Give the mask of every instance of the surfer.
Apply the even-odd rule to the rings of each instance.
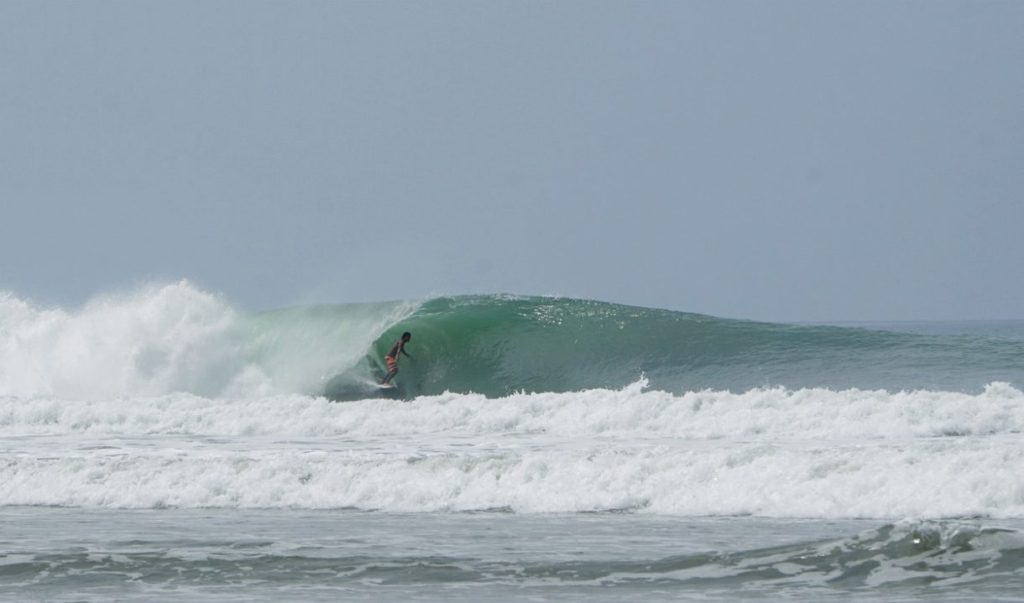
[[[389,384],[398,371],[398,359],[399,353],[403,354],[407,357],[412,358],[404,349],[405,344],[411,339],[411,333],[405,331],[399,340],[392,347],[385,357],[386,364],[389,371],[380,384],[385,385]]]

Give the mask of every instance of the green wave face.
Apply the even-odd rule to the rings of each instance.
[[[437,297],[402,315],[397,304],[330,307],[314,323],[328,319],[359,326],[360,336],[338,335],[349,347],[346,353],[335,354],[337,371],[322,385],[323,393],[335,399],[355,399],[384,393],[408,398],[452,391],[498,396],[517,391],[557,392],[596,388],[620,388],[645,376],[652,388],[678,392],[701,389],[744,390],[760,386],[970,390],[995,380],[1021,383],[1024,377],[1024,345],[1019,341],[975,337],[919,335],[852,328],[768,324],[584,300],[503,296]],[[405,330],[413,334],[407,349],[412,358],[401,358],[396,391],[377,390],[372,383],[384,373],[384,355]],[[378,326],[398,316],[384,328]]]
[[[403,359],[400,365],[400,382],[411,391],[420,394],[435,394],[446,390],[500,395],[516,391],[560,391],[621,385],[634,381],[644,373],[655,373],[666,364],[664,347],[672,344],[672,333],[679,331],[679,323],[692,320],[690,315],[576,300],[549,300],[537,298],[486,297],[436,298],[376,342],[375,350],[381,358],[404,330],[414,335],[407,348],[413,359]]]

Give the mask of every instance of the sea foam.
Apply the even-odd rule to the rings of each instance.
[[[248,377],[245,360],[236,338],[237,314],[217,297],[183,283],[147,287],[135,292],[96,298],[78,311],[37,307],[10,295],[0,296],[0,395],[15,396],[49,395],[71,399],[135,395],[154,395],[177,391],[188,391],[208,395],[222,394]]]
[[[255,400],[210,399],[192,395],[93,401],[0,399],[0,434],[7,443],[0,460],[0,504],[120,507],[268,507],[381,509],[395,511],[460,511],[499,509],[521,512],[628,511],[689,516],[741,514],[786,517],[1024,517],[1024,445],[1020,441],[1023,393],[1005,384],[991,384],[981,393],[757,389],[742,393],[706,391],[679,395],[646,390],[642,380],[626,388],[555,394],[517,394],[498,399],[460,393],[426,397],[407,403],[385,399],[336,404],[320,397],[278,396]]]
[[[0,505],[48,505],[143,508],[166,507],[350,508],[396,511],[465,511],[502,509],[517,512],[629,511],[690,516],[747,514],[777,517],[1024,517],[1024,485],[1018,469],[1024,460],[1024,448],[1017,439],[946,438],[941,440],[888,442],[884,444],[726,441],[696,446],[686,442],[641,445],[634,442],[511,443],[493,442],[378,443],[374,446],[281,445],[268,442],[223,442],[215,446],[164,440],[158,445],[120,442],[61,450],[50,446],[47,454],[8,453],[0,461]]]
[[[321,397],[285,395],[248,399],[207,398],[190,394],[68,401],[48,397],[0,399],[0,435],[49,435],[79,433],[122,435],[168,434],[369,437],[430,434],[499,435],[511,433],[628,438],[742,439],[879,439],[1006,434],[1024,432],[1024,393],[1006,383],[992,383],[976,394],[935,391],[909,391],[760,388],[740,393],[710,390],[678,394],[646,389],[647,381],[643,379],[619,390],[598,389],[563,393],[520,393],[498,398],[452,393],[422,397],[410,402],[376,399],[337,404]]]

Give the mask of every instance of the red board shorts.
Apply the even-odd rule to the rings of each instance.
[[[394,357],[388,356],[385,358],[388,370],[389,371],[397,371],[398,367],[397,366],[397,361]]]

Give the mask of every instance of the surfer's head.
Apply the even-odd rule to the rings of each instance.
[[[409,332],[404,332],[401,337],[402,341],[408,342],[411,338],[411,333]]]

